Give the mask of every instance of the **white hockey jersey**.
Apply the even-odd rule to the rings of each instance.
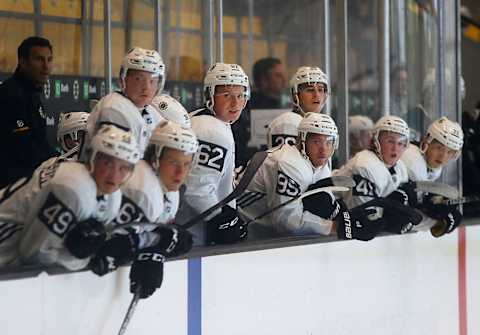
[[[156,126],[164,119],[160,115],[152,106],[148,105],[143,108],[139,108],[129,99],[116,91],[104,97],[96,104],[87,121],[87,129],[86,140],[81,155],[81,159],[85,160],[85,151],[88,147],[93,137],[102,124],[112,124],[122,129],[132,131],[138,143],[139,149],[142,155],[146,148],[151,135]]]
[[[322,168],[314,168],[309,160],[305,159],[296,146],[284,145],[270,150],[266,159],[247,188],[247,192],[237,200],[240,213],[248,220],[254,218],[267,210],[285,202],[307,190],[308,186],[320,180],[331,176],[331,172],[327,163]],[[320,234],[329,235],[332,228],[332,221],[326,220],[303,209],[302,201],[295,201],[290,204],[280,208],[264,218],[250,224],[249,229],[249,237],[271,237],[277,235],[293,235]]]
[[[281,114],[274,119],[269,125],[267,131],[267,141],[269,148],[286,144],[295,145],[298,134],[298,126],[303,118],[300,114],[293,111],[289,111]]]
[[[59,264],[71,270],[77,270],[82,268],[88,263],[89,259],[79,259],[70,254],[63,246],[63,241],[70,227],[79,222],[92,218],[107,224],[113,220],[119,209],[121,200],[121,191],[109,195],[97,196],[97,186],[84,164],[73,162],[65,162],[57,165],[50,165],[46,168],[39,167],[28,182],[20,180],[9,189],[2,190],[2,195],[5,199],[0,206],[0,222],[12,223],[17,225],[20,229],[21,234],[14,239],[14,243],[10,243],[8,251],[10,258],[7,263],[18,257],[17,262],[22,263],[34,264],[39,263],[44,265]]]
[[[168,224],[173,222],[179,206],[179,191],[170,192],[166,189],[159,178],[155,173],[152,167],[146,162],[142,160],[136,164],[132,177],[122,187],[122,203],[121,208],[115,220],[116,223],[123,224],[133,222],[144,222]],[[139,246],[142,248],[147,247],[155,243],[158,237],[157,234],[152,232],[153,228],[142,228],[137,230],[140,240]]]
[[[433,181],[437,180],[440,176],[443,168],[432,169],[428,167],[424,154],[420,150],[418,146],[410,144],[403,154],[402,153],[401,159],[407,168],[409,180],[414,181]]]
[[[216,204],[233,191],[233,185],[235,162],[235,147],[234,140],[230,124],[224,122],[213,116],[207,111],[203,109],[196,113],[192,112],[192,129],[195,133],[199,142],[199,146],[196,163],[186,180],[186,189],[181,206],[178,213],[177,218],[177,223],[183,223]],[[194,234],[194,244],[204,244],[204,225],[198,224],[191,229]],[[230,205],[235,208],[235,204],[233,201]],[[220,212],[212,213],[212,217]]]
[[[355,180],[356,186],[349,192],[343,193],[343,199],[348,207],[352,208],[367,202],[371,200],[375,197],[385,197],[398,188],[399,185],[408,181],[408,175],[407,170],[403,162],[400,159],[393,167],[389,168],[378,157],[372,150],[364,150],[359,152],[338,170],[334,171],[334,175],[350,176]]]

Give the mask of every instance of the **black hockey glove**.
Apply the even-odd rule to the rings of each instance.
[[[224,206],[221,213],[217,215],[208,221],[207,222],[207,231],[206,233],[207,245],[214,244],[229,244],[237,242],[247,237],[248,231],[245,222],[238,216],[237,211],[229,206]]]
[[[155,229],[155,232],[159,234],[160,238],[159,242],[155,246],[157,251],[163,254],[168,257],[175,257],[186,253],[192,249],[193,241],[191,233],[182,227],[178,225],[174,224],[163,224]]]
[[[64,244],[68,251],[74,256],[81,259],[86,258],[97,252],[106,239],[106,232],[103,224],[92,218],[78,223],[67,233]]]
[[[326,192],[320,192],[307,197],[302,198],[303,206],[304,210],[306,210],[324,219],[328,220],[332,220],[337,216],[340,211],[340,205],[335,199],[332,195]]]
[[[389,194],[386,198],[390,200],[396,201],[402,204],[411,206],[416,207],[418,203],[417,196],[417,192],[415,188],[415,184],[413,182],[409,182],[400,185],[396,190]]]
[[[163,264],[166,258],[154,247],[149,247],[140,250],[137,254],[130,270],[130,291],[133,293],[139,292],[142,299],[149,297],[155,292],[155,290],[161,286],[163,279]]]
[[[353,239],[365,241],[368,241],[374,238],[384,227],[384,222],[382,219],[383,208],[378,205],[377,199],[373,200],[349,210],[341,199],[338,201],[341,208],[340,212],[336,219],[336,223],[337,235],[339,239]]]
[[[138,246],[139,240],[138,235],[133,233],[129,234],[119,234],[115,235],[104,243],[88,264],[89,269],[97,275],[102,276],[112,271],[116,270],[119,266],[124,265],[132,261]]]
[[[412,228],[420,223],[423,219],[421,214],[418,210],[414,208],[396,201],[389,199],[377,199],[383,203],[384,211],[385,231],[396,234],[403,234],[409,232]]]
[[[455,230],[460,224],[463,216],[458,209],[457,205],[436,204],[432,202],[433,197],[429,195],[425,197],[423,206],[422,207],[422,211],[427,215],[439,221],[439,223],[433,227],[432,226],[431,232],[434,237],[439,237],[451,232]]]

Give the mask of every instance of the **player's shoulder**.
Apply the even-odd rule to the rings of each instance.
[[[118,92],[113,92],[105,96],[96,104],[95,109],[108,108],[117,109],[121,110],[126,108],[129,109],[138,109],[133,103],[132,101],[123,95]]]
[[[204,141],[216,144],[222,146],[231,146],[233,142],[233,136],[230,125],[224,122],[213,116],[209,115],[201,115],[192,118],[192,129],[195,133],[197,137],[200,141]]]
[[[386,166],[378,157],[373,151],[369,150],[362,150],[355,155],[349,162],[349,163],[354,174],[359,174],[365,177],[370,178],[381,175],[386,171]]]
[[[408,176],[410,180],[424,180],[428,179],[428,171],[426,161],[424,156],[421,151],[419,147],[411,143],[402,155],[400,162],[400,168],[402,163],[408,172]]]
[[[95,199],[97,194],[97,187],[95,182],[87,168],[86,165],[78,162],[67,161],[60,163],[54,175],[49,184],[51,189],[60,196],[65,196],[64,199],[68,200],[74,198],[78,200],[87,199]]]

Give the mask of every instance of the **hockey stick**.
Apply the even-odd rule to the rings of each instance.
[[[132,317],[137,305],[140,298],[140,286],[135,293],[132,299],[126,314],[124,318],[120,329],[118,333],[118,335],[122,335],[126,333],[125,332]]]
[[[480,202],[480,196],[468,196],[466,197],[462,197],[451,199],[444,199],[441,197],[433,197],[433,204],[450,205],[456,205]]]
[[[248,164],[241,179],[238,184],[230,194],[226,197],[216,204],[212,206],[203,212],[199,214],[182,225],[183,228],[188,229],[198,223],[216,210],[224,206],[233,200],[234,200],[243,194],[258,170],[268,155],[266,151],[262,151],[256,153],[252,158]]]
[[[354,181],[351,177],[343,176],[331,176],[317,181],[314,185],[315,189],[305,192],[303,198],[321,191],[325,187],[341,187],[332,191],[346,191],[355,185]],[[240,194],[243,194],[254,175],[253,171],[254,167],[250,162],[240,182],[233,192],[220,203],[224,203],[220,207],[234,199],[239,198]],[[128,222],[130,223],[120,224],[106,229],[108,235],[122,229],[142,227],[155,229],[159,224],[147,222]],[[194,220],[199,220],[195,218],[190,220],[183,226],[186,228],[191,228],[185,226]],[[239,191],[234,196],[236,197],[228,199],[225,203],[225,201],[235,193],[235,190]],[[204,216],[211,214],[210,208],[206,210],[210,212]],[[256,165],[260,163],[256,160],[253,164]],[[308,193],[315,190],[319,190],[316,192]],[[255,155],[251,161],[252,162],[254,161]],[[261,164],[259,164],[255,171],[256,171]],[[216,204],[215,209],[219,208]],[[280,209],[281,205],[276,207]],[[200,215],[204,215],[205,212],[200,214]],[[295,198],[290,201],[296,200]],[[247,171],[251,169],[251,172]],[[250,176],[247,176],[247,172]]]
[[[287,205],[293,202],[310,196],[322,192],[329,192],[327,191],[336,192],[345,192],[351,190],[347,187],[339,186],[326,186],[324,187],[319,187],[308,191],[274,207],[269,209],[261,214],[253,218],[246,222],[247,225],[266,216]]]
[[[414,181],[414,186],[415,190],[419,191],[424,192],[440,195],[447,198],[454,199],[458,198],[459,194],[457,189],[449,185],[441,183],[430,181]]]

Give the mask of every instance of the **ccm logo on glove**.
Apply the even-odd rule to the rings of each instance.
[[[141,261],[150,260],[157,262],[163,262],[165,261],[165,257],[161,254],[157,253],[140,253],[137,258],[137,260]]]

